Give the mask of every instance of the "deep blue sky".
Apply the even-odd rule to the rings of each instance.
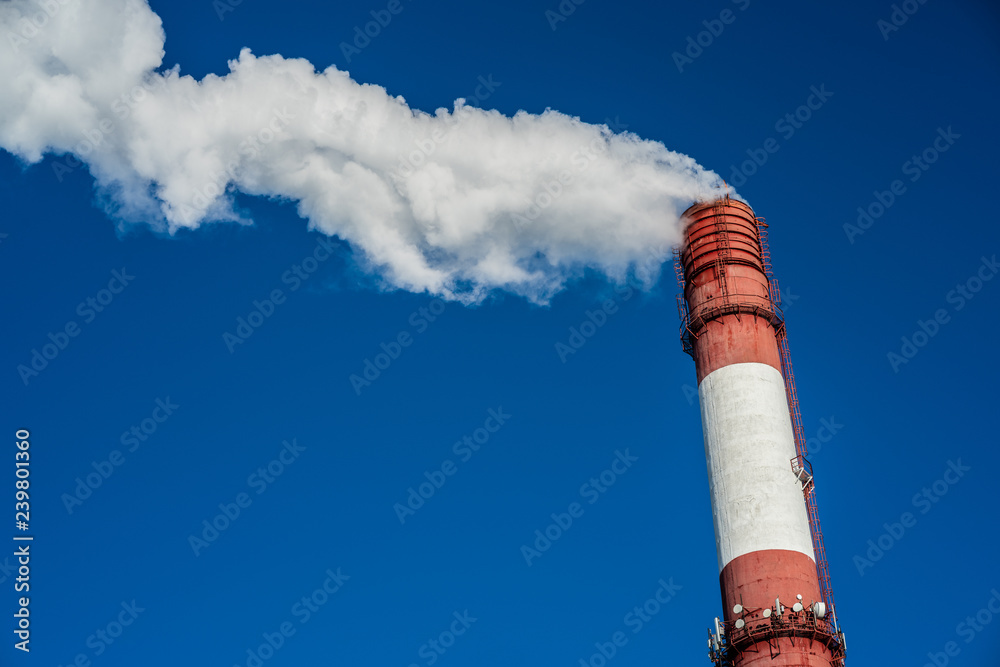
[[[474,309],[451,304],[424,330],[410,315],[432,302],[428,295],[378,292],[341,249],[231,355],[221,337],[311,251],[318,240],[290,206],[243,197],[254,227],[217,225],[165,239],[139,227],[121,235],[94,202],[93,179],[81,168],[58,183],[48,160],[26,168],[6,152],[0,156],[3,431],[31,428],[33,460],[32,657],[11,649],[12,580],[0,584],[2,664],[68,665],[81,653],[98,665],[246,665],[247,653],[288,620],[296,630],[267,665],[426,665],[420,648],[466,610],[477,620],[436,663],[442,666],[577,665],[621,629],[630,638],[609,665],[705,665],[705,629],[721,611],[700,417],[685,392],[695,384],[693,363],[679,348],[672,270],[651,293],[631,297],[565,365],[553,349],[612,289],[595,279],[576,283],[545,309],[502,295]],[[986,2],[928,2],[885,40],[876,23],[892,14],[890,3],[653,3],[588,0],[553,31],[544,14],[559,2],[410,2],[348,67],[338,46],[386,2],[242,2],[220,20],[210,1],[153,2],[167,33],[165,64],[196,76],[224,72],[241,47],[335,65],[428,111],[469,95],[482,75],[503,83],[486,104],[507,113],[555,108],[594,123],[614,119],[724,175],[773,137],[780,148],[738,190],[770,224],[775,270],[789,297],[786,314],[806,432],[815,437],[826,419],[842,426],[813,458],[827,548],[851,665],[921,665],[953,640],[961,650],[950,665],[997,665],[1000,618],[976,634],[957,627],[1000,590],[995,510],[997,338],[1000,280],[989,281],[969,300],[947,296],[1000,250],[994,212],[999,14]],[[583,515],[529,568],[519,550],[574,501],[583,502]],[[402,526],[392,508],[448,458],[458,471]],[[404,330],[414,341],[359,397],[347,379]],[[27,387],[16,370],[72,319],[82,330]],[[253,502],[197,557],[187,539],[244,491]],[[737,18],[680,73],[671,56],[729,6]],[[125,461],[70,515],[61,498],[116,449]],[[940,308],[948,322],[896,373],[886,358]],[[843,228],[898,178],[905,192],[852,244]],[[853,560],[908,510],[917,522],[862,575]],[[579,489],[627,449],[638,461],[591,506]],[[292,607],[339,568],[351,578],[305,624]],[[76,308],[123,268],[135,279],[90,323]],[[451,449],[501,406],[511,418],[466,462]],[[624,618],[669,579],[683,588],[636,634]],[[180,407],[131,453],[119,438],[167,398]],[[903,165],[948,128],[960,137],[913,183]],[[92,636],[133,600],[145,610],[101,656]],[[958,460],[971,469],[925,512],[912,500]],[[248,478],[293,440],[306,449],[265,489]],[[791,137],[775,124],[808,100],[813,85],[833,94]]]

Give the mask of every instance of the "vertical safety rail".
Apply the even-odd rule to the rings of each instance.
[[[681,247],[676,247],[673,251],[674,269],[677,282],[679,289],[679,293],[676,299],[680,323],[680,336],[682,344],[682,349],[688,354],[693,356],[693,349],[689,329],[690,320],[687,302],[685,296],[685,288],[686,284],[683,266],[681,260]]]
[[[816,558],[817,570],[823,601],[827,607],[831,623],[835,630],[839,631],[837,620],[828,561],[826,555],[815,492],[815,484],[809,484],[806,490],[805,498],[813,545]],[[785,324],[781,321],[777,333],[781,358],[782,372],[784,378],[797,455],[804,460],[808,453],[789,349]],[[780,292],[777,282],[772,276],[767,234],[767,226],[763,218],[758,218],[758,226],[766,274],[769,280],[772,300],[777,308],[780,304]],[[842,656],[835,664],[842,666],[844,662]]]

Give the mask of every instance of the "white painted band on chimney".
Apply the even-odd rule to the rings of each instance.
[[[783,549],[801,552],[815,561],[807,512],[801,484],[794,475],[790,461],[796,454],[783,376],[774,367],[759,363],[738,363],[717,369],[704,378],[699,386],[699,393],[720,573],[732,559],[751,552],[770,549]]]

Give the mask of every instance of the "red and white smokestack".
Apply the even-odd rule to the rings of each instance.
[[[803,484],[806,476],[797,474],[791,462],[797,455],[779,344],[783,323],[770,286],[770,267],[758,220],[749,205],[728,198],[694,205],[684,213],[685,234],[679,257],[687,309],[681,335],[686,349],[695,359],[724,611],[723,637],[712,637],[722,648],[709,652],[717,664],[737,667],[778,666],[826,667],[843,664],[842,637],[829,623],[822,596]]]

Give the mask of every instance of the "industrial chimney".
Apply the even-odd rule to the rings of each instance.
[[[803,437],[777,283],[772,279],[765,223],[745,204],[727,197],[694,205],[684,213],[684,242],[675,257],[675,270],[683,293],[678,296],[683,349],[695,359],[724,612],[709,631],[709,656],[718,667],[843,667],[846,645],[837,622],[815,501],[813,480]]]

